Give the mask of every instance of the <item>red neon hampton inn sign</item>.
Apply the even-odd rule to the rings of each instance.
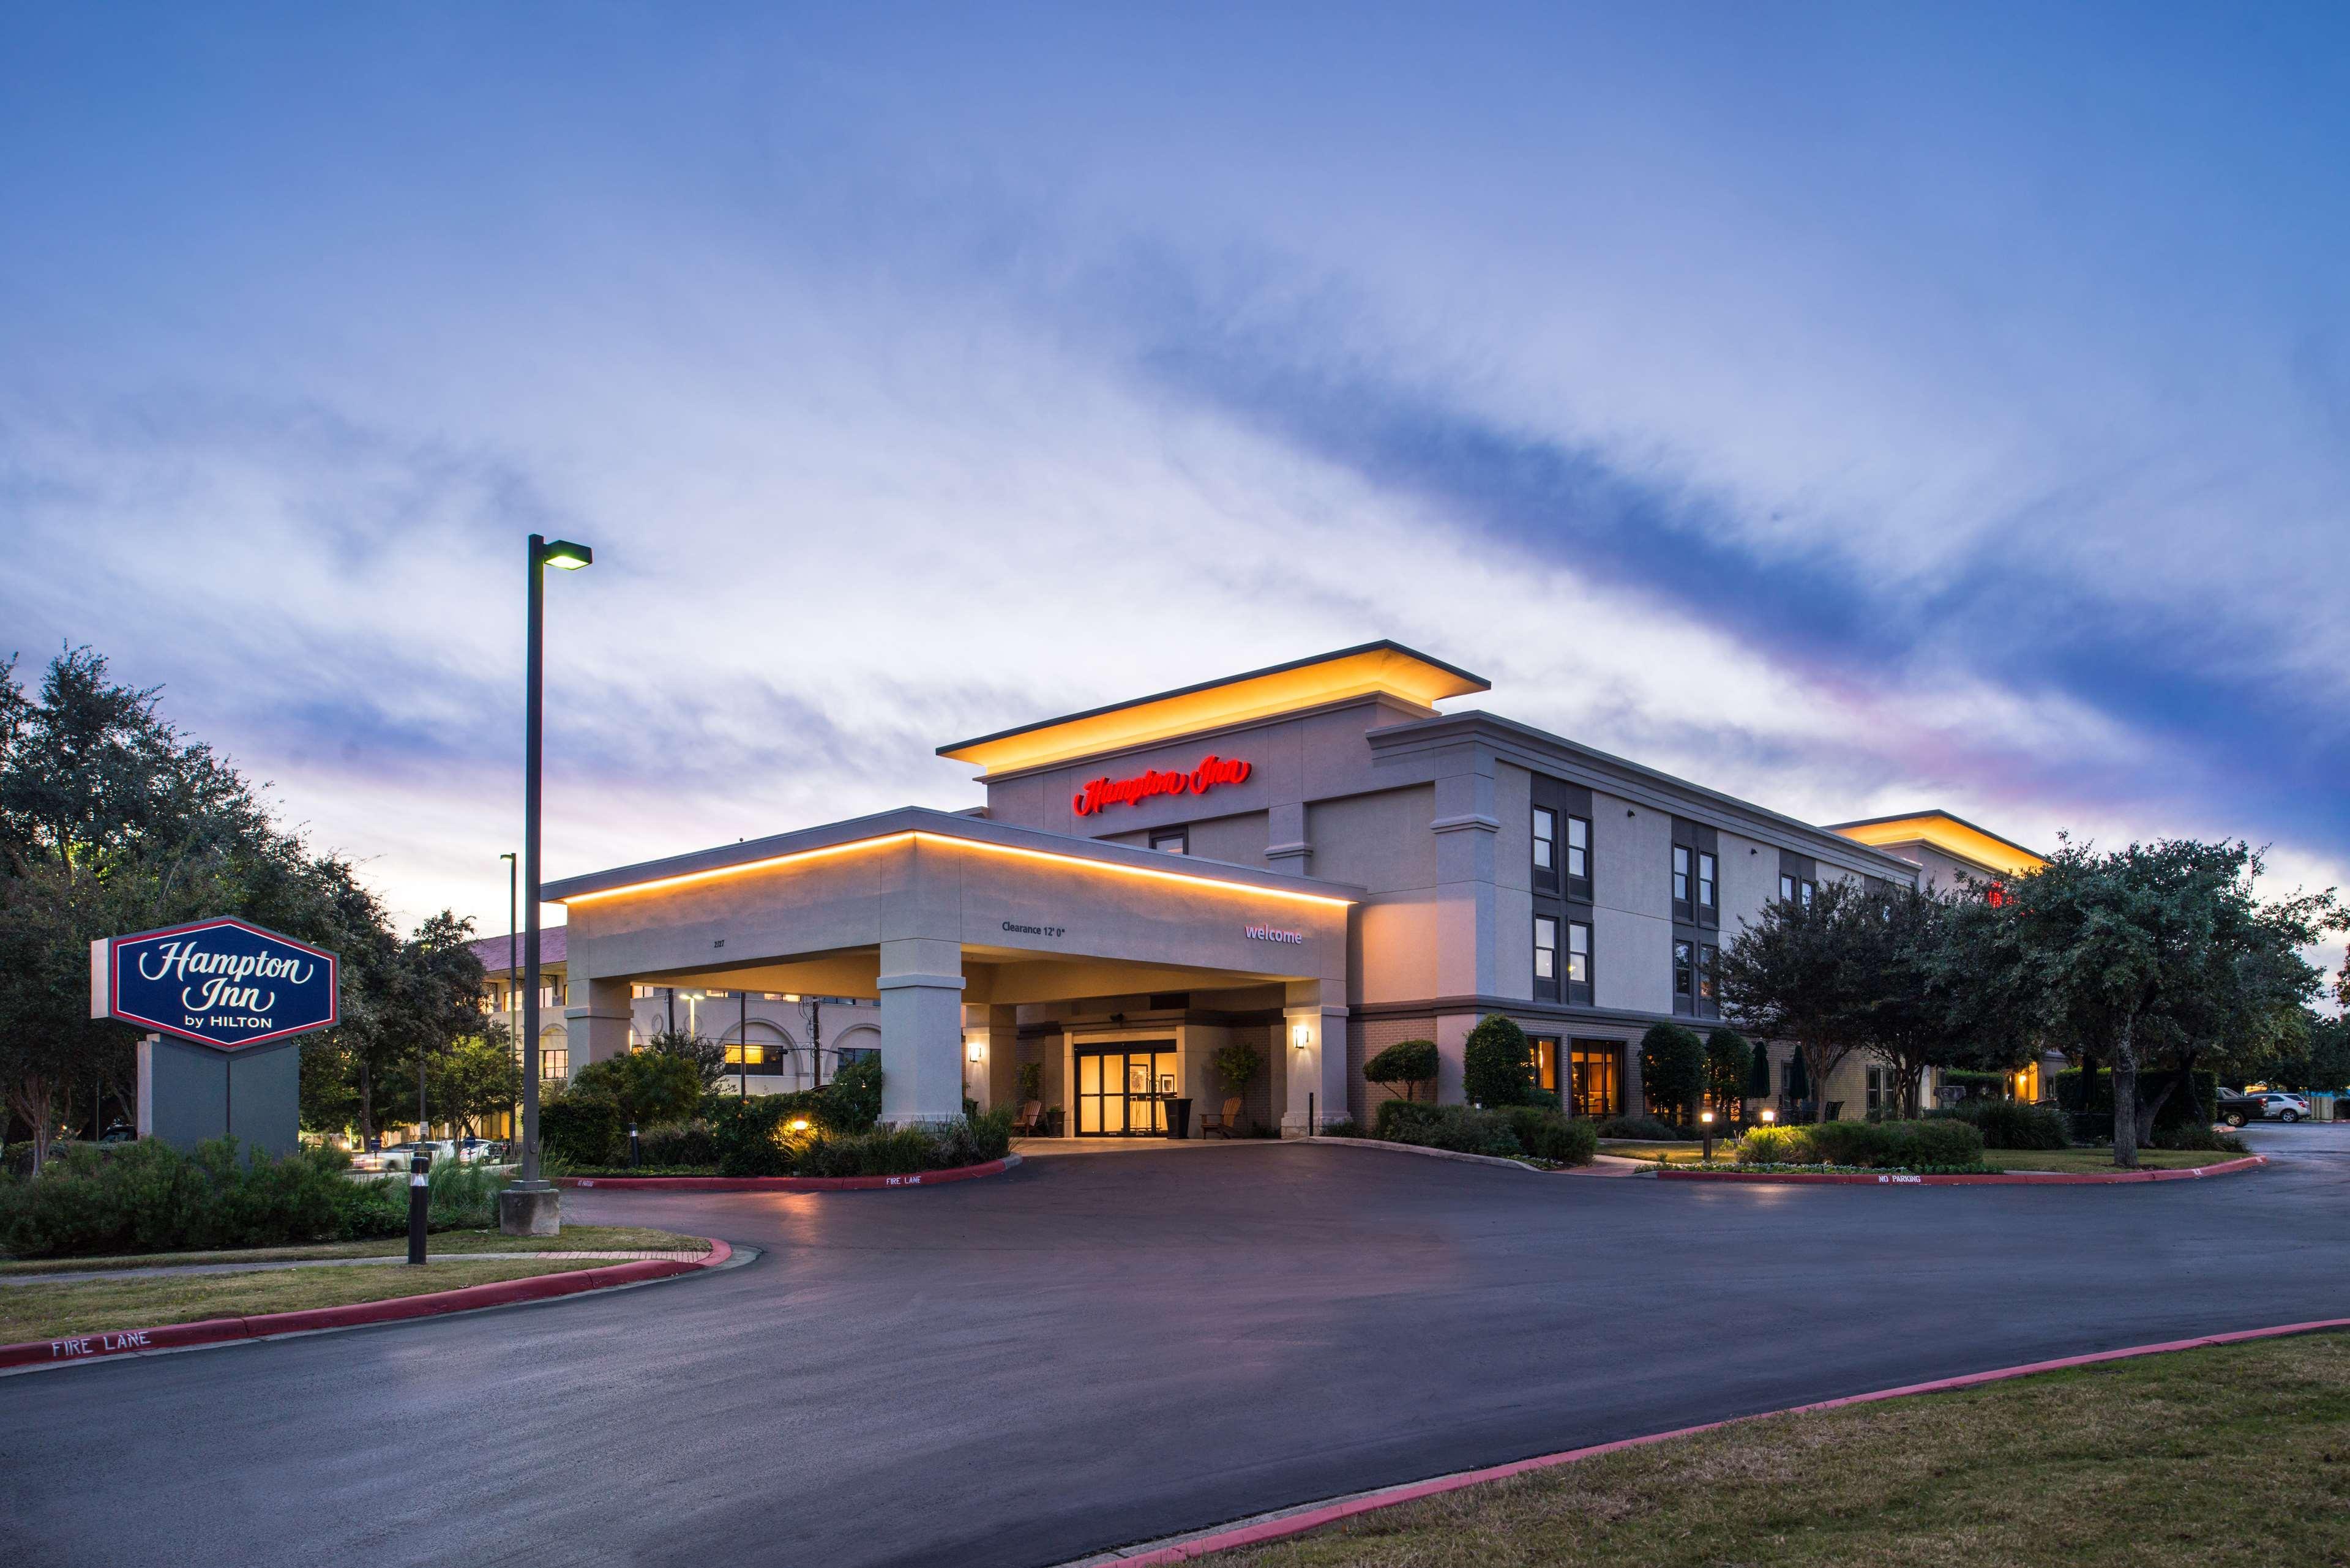
[[[1154,796],[1204,794],[1217,785],[1245,782],[1253,769],[1248,761],[1226,759],[1210,753],[1191,773],[1150,771],[1128,778],[1114,780],[1106,776],[1091,781],[1072,800],[1073,810],[1080,816],[1094,815],[1109,804],[1137,804]]]

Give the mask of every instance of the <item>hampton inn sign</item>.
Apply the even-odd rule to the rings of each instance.
[[[954,1120],[966,1105],[1035,1106],[1042,1125],[1082,1137],[1159,1133],[1174,1099],[1221,1107],[1232,1092],[1208,1063],[1234,1045],[1263,1055],[1234,1111],[1240,1122],[1303,1133],[1315,1118],[1367,1117],[1386,1091],[1361,1079],[1363,1060],[1399,1040],[1436,1041],[1440,1100],[1461,1097],[1461,1045],[1482,1016],[1510,1015],[1537,1041],[1536,1075],[1577,1113],[1613,1116],[1642,1104],[1636,1040],[1659,1019],[1717,1017],[1714,956],[1773,899],[1839,878],[1908,886],[2012,873],[2031,853],[1940,813],[1820,827],[1498,715],[1437,706],[1488,689],[1482,678],[1385,640],[984,735],[939,749],[976,772],[983,801],[961,812],[907,808],[556,880],[546,893],[568,908],[568,1028],[573,1068],[629,1050],[632,986],[693,987],[879,998],[885,1119]],[[1866,1102],[1858,1063],[1818,1093],[1856,1109]],[[788,1038],[763,1054],[769,1064],[796,1060]],[[764,1087],[798,1086],[774,1065]]]

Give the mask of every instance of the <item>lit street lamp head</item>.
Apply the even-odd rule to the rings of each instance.
[[[555,540],[545,545],[541,551],[541,559],[546,564],[567,570],[577,570],[592,564],[593,556],[591,547],[565,540]]]

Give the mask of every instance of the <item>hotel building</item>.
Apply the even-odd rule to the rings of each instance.
[[[1578,1115],[1607,1116],[1642,1109],[1637,1040],[1660,1019],[1711,1026],[1717,951],[1773,898],[1804,898],[1837,878],[1903,886],[2008,874],[2036,862],[2029,851],[1939,811],[1821,827],[1494,714],[1439,708],[1490,689],[1481,677],[1385,640],[952,743],[939,753],[976,768],[985,804],[958,814],[911,807],[552,882],[546,897],[567,906],[565,1037],[573,1066],[629,1049],[666,991],[862,998],[885,1071],[885,1119],[936,1119],[1034,1096],[1073,1136],[1158,1131],[1172,1096],[1219,1114],[1232,1089],[1208,1065],[1222,1047],[1247,1045],[1262,1063],[1239,1096],[1241,1121],[1293,1134],[1340,1117],[1364,1120],[1387,1092],[1363,1081],[1362,1063],[1392,1042],[1426,1037],[1440,1046],[1439,1098],[1461,1099],[1462,1042],[1483,1015],[1508,1014],[1536,1041],[1538,1078]],[[1856,1116],[1876,1087],[1855,1060],[1822,1096]],[[1773,1092],[1785,1074],[1785,1047],[1773,1050]]]

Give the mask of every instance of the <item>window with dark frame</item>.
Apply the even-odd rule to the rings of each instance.
[[[1673,845],[1671,852],[1671,898],[1676,904],[1685,905],[1690,903],[1691,874],[1690,847],[1682,845]]]
[[[1812,905],[1816,889],[1816,883],[1807,879],[1800,883],[1798,890],[1800,903],[1807,909]]]
[[[1685,1013],[1690,1012],[1693,994],[1693,942],[1678,939],[1673,944],[1673,992],[1675,1012]]]
[[[1779,898],[1782,902],[1793,902],[1795,898],[1795,879],[1788,875],[1783,873],[1779,878]]]
[[[1536,981],[1555,981],[1557,976],[1558,921],[1553,917],[1537,915],[1534,920],[1534,972]]]
[[[1558,1070],[1561,1043],[1555,1037],[1536,1036],[1532,1039],[1532,1081],[1536,1088],[1555,1093],[1559,1091]]]
[[[1568,816],[1567,824],[1566,876],[1575,878],[1586,878],[1588,875],[1588,854],[1590,839],[1590,824],[1587,819],[1577,816]]]
[[[1567,1001],[1589,1003],[1592,996],[1592,937],[1590,924],[1579,921],[1570,921],[1567,925],[1568,948],[1566,964],[1566,977],[1570,989]]]
[[[1697,857],[1696,902],[1700,910],[1712,910],[1717,907],[1717,862],[1715,855],[1700,851]]]
[[[1619,1093],[1622,1073],[1623,1047],[1619,1044],[1594,1041],[1574,1041],[1570,1047],[1569,1109],[1574,1116],[1585,1117],[1608,1117],[1621,1113]]]
[[[1556,813],[1548,808],[1536,806],[1533,811],[1533,853],[1534,868],[1541,870],[1553,870],[1555,867]]]
[[[1148,846],[1156,851],[1188,856],[1188,826],[1170,828],[1154,829],[1149,836]]]
[[[1700,944],[1697,953],[1698,1012],[1709,1017],[1720,1017],[1720,1001],[1717,977],[1720,949],[1713,945]]]

